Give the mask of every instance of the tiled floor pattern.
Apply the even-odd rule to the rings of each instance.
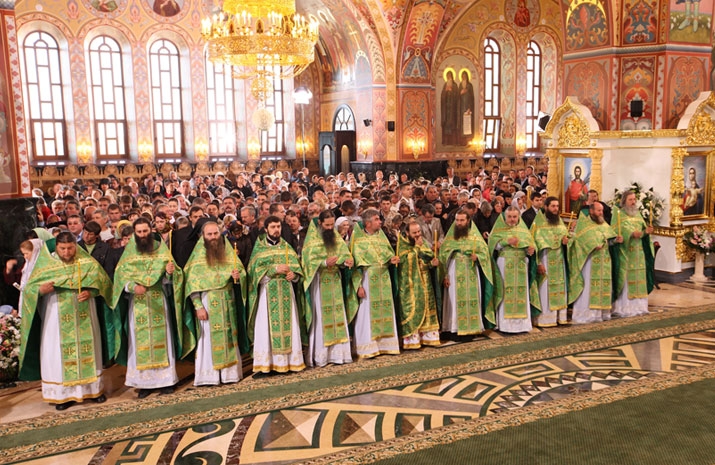
[[[153,435],[55,457],[28,462],[36,465],[53,463],[94,464],[182,464],[186,463],[229,464],[277,464],[290,463],[442,426],[465,420],[523,407],[531,404],[547,402],[582,391],[593,391],[665,372],[672,372],[715,362],[715,330],[711,330],[589,352],[451,377],[324,402],[201,426],[179,431]]]

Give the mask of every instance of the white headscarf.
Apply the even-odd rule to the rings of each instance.
[[[22,310],[23,302],[22,291],[26,285],[33,270],[42,247],[45,247],[44,241],[40,239],[31,239],[30,241],[33,246],[33,250],[30,259],[26,261],[22,271],[21,279],[19,289],[21,291],[18,306],[18,315],[22,317]]]
[[[523,191],[519,191],[514,194],[511,205],[516,208],[522,213],[526,210],[526,206],[525,204],[521,207],[519,206],[518,199],[526,196],[526,195]]]

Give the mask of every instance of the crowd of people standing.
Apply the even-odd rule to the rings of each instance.
[[[286,372],[352,361],[474,337],[488,329],[509,333],[529,332],[532,328],[593,322],[648,313],[647,297],[652,285],[653,253],[649,235],[653,230],[641,218],[633,193],[624,193],[620,206],[608,207],[590,190],[581,211],[564,222],[559,197],[545,190],[545,176],[528,167],[520,171],[483,170],[462,180],[449,168],[446,175],[429,180],[379,172],[370,180],[364,173],[321,177],[304,170],[263,174],[240,173],[231,181],[223,173],[180,179],[176,172],[120,180],[116,177],[54,185],[50,193],[37,192],[39,224],[19,246],[24,259],[8,260],[4,269],[5,280],[20,289],[18,302],[4,302],[22,317],[21,379],[42,379],[43,398],[62,410],[83,400],[105,401],[102,369],[114,363],[126,366],[126,385],[138,389],[138,397],[172,392],[178,381],[176,361],[194,360],[196,386],[236,382],[242,378],[242,355],[251,354],[254,373]]]

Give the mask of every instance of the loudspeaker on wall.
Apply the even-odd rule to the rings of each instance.
[[[630,113],[632,118],[637,118],[642,117],[643,113],[643,101],[641,100],[632,100],[630,103]]]
[[[391,132],[394,132],[395,130],[395,121],[387,121],[387,130]]]

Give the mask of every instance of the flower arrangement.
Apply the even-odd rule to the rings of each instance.
[[[19,358],[20,334],[19,327],[21,319],[10,315],[2,315],[0,318],[0,381],[13,381],[17,379],[19,367]]]
[[[707,254],[711,252],[715,251],[715,235],[711,232],[698,227],[699,226],[694,226],[692,231],[686,232],[683,237],[684,242],[683,243],[690,248],[692,248],[701,253]]]
[[[650,224],[650,216],[652,211],[653,219],[652,224],[657,226],[659,220],[662,216],[664,211],[664,205],[665,199],[657,195],[652,187],[646,190],[640,183],[634,181],[627,187],[621,190],[615,189],[613,198],[609,203],[610,206],[620,206],[621,200],[624,193],[628,191],[634,191],[636,198],[636,204],[647,225]]]

